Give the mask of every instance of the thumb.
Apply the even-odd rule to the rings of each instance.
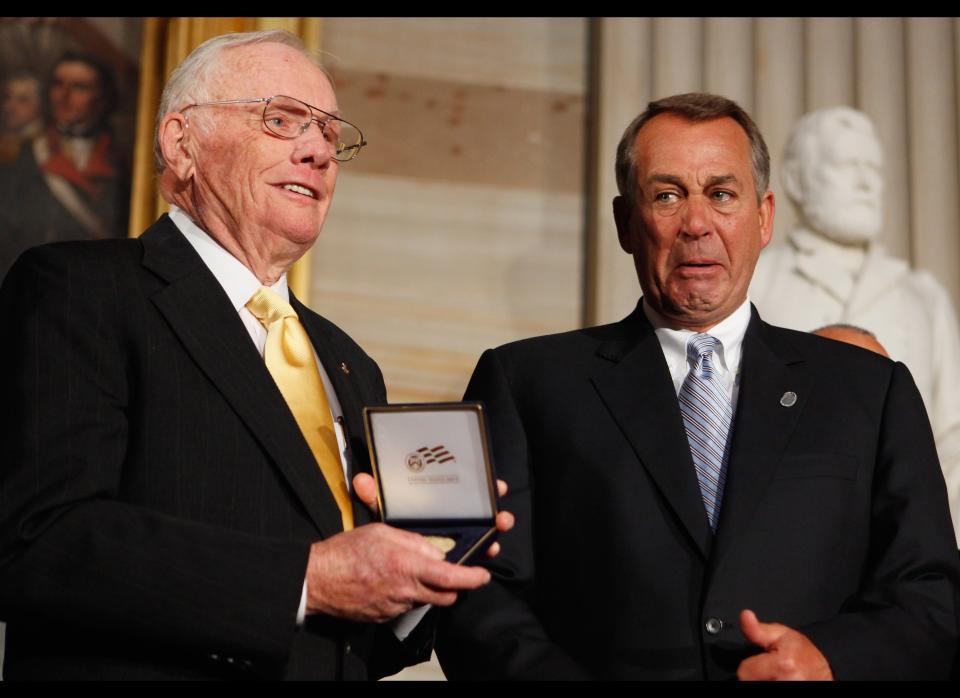
[[[759,621],[756,615],[752,610],[744,609],[740,615],[740,624],[741,630],[748,641],[765,649],[766,649],[782,636],[785,631],[785,627],[777,623],[763,623]]]
[[[353,480],[353,487],[355,492],[362,502],[376,514],[379,512],[377,498],[377,487],[375,479],[369,474],[365,473],[360,473],[355,476]]]

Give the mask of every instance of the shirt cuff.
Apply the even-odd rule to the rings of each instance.
[[[392,630],[399,641],[403,642],[422,620],[426,614],[433,606],[428,604],[424,606],[413,609],[395,618],[390,624]]]
[[[298,627],[302,627],[305,621],[307,597],[307,589],[306,578],[303,584],[301,598],[297,613],[296,622]]]

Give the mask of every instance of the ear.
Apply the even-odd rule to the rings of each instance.
[[[773,192],[768,190],[764,195],[760,204],[758,213],[759,217],[761,240],[761,250],[769,244],[773,236],[773,229],[775,210],[775,198]]]
[[[631,233],[630,222],[632,210],[632,205],[624,196],[618,195],[613,200],[613,212],[618,234],[619,242],[622,249],[629,254],[633,254],[633,245],[634,241]]]
[[[191,152],[187,145],[191,135],[185,115],[178,112],[171,112],[164,116],[159,127],[159,141],[163,158],[167,167],[176,175],[177,180],[184,182],[192,178],[195,168],[194,160]]]

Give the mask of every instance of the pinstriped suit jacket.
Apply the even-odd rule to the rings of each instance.
[[[391,637],[378,637],[372,627],[312,616],[301,630],[294,623],[311,542],[342,531],[338,508],[293,418],[223,290],[166,215],[137,239],[47,245],[27,252],[10,271],[0,292],[0,317],[6,318],[0,346],[8,414],[0,426],[0,618],[8,622],[6,677],[142,678],[248,676],[283,678],[358,678],[395,669]],[[367,469],[360,407],[386,402],[380,369],[345,333],[292,299],[343,406],[353,457],[352,470]],[[381,640],[389,658],[381,667],[371,663]],[[355,503],[357,523],[370,520],[364,506]]]

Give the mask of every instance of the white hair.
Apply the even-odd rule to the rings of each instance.
[[[209,39],[193,50],[187,57],[171,74],[161,96],[156,119],[154,145],[155,168],[157,172],[162,172],[166,166],[161,149],[159,127],[165,115],[182,109],[188,105],[211,101],[212,89],[222,68],[222,55],[225,50],[261,43],[277,43],[296,49],[312,62],[321,67],[316,59],[309,53],[300,39],[287,30],[266,30],[251,32],[225,34]],[[206,123],[202,118],[192,120],[195,126],[204,131]]]

